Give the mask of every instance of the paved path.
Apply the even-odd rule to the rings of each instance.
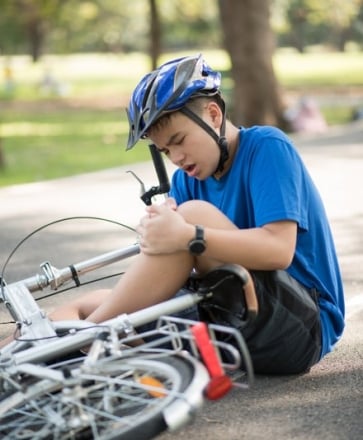
[[[357,440],[363,437],[363,265],[363,124],[353,124],[346,128],[332,130],[328,135],[317,137],[296,137],[296,143],[322,194],[331,222],[339,255],[345,286],[347,306],[347,323],[344,335],[334,352],[328,356],[307,375],[274,377],[259,376],[253,389],[246,392],[235,390],[219,402],[207,403],[194,424],[175,434],[163,434],[160,439],[198,440],[202,438],[214,440],[267,439],[328,440]],[[0,265],[2,266],[10,252],[20,239],[44,223],[62,217],[87,215],[115,219],[134,227],[143,211],[143,203],[138,200],[139,186],[125,168],[115,169],[53,181],[5,188],[0,190],[0,210],[1,231]],[[15,266],[19,277],[29,276],[37,271],[38,263],[49,258],[57,268],[130,243],[134,240],[134,234],[117,226],[93,220],[75,220],[48,228],[30,239],[20,248],[7,267],[5,275],[10,282],[15,276]],[[151,164],[139,164],[131,167],[149,186],[156,184]],[[51,309],[55,304],[66,300],[76,293],[67,293],[43,302],[44,308]],[[0,323],[9,319],[2,308],[0,309]],[[3,325],[0,329],[1,334],[8,332],[10,327]]]

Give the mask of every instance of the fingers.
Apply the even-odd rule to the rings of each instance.
[[[170,197],[166,199],[165,204],[165,205],[174,210],[178,209],[177,208],[177,204],[175,199],[171,197]]]
[[[144,253],[151,254],[170,253],[173,248],[169,249],[170,245],[169,241],[170,241],[169,237],[176,234],[172,232],[167,233],[166,231],[171,231],[176,228],[178,229],[177,225],[181,218],[177,212],[177,206],[175,200],[172,198],[168,198],[163,204],[159,205],[155,204],[151,205],[146,208],[147,215],[143,216],[136,228],[136,231],[138,235],[138,242],[140,246],[140,250]]]
[[[176,211],[177,209],[177,204],[174,198],[170,197],[166,199],[164,203],[159,205],[155,204],[146,207],[146,210],[149,215],[160,213],[166,208],[172,209],[172,210]]]

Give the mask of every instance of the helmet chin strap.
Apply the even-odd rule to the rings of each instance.
[[[226,124],[225,108],[223,102],[223,116],[222,123],[220,129],[220,136],[201,118],[195,113],[186,107],[181,108],[179,111],[184,114],[191,119],[207,132],[216,142],[220,150],[220,158],[216,169],[213,174],[223,171],[225,162],[229,159],[228,143],[225,136]]]

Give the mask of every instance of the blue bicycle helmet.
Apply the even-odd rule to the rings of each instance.
[[[165,112],[180,111],[192,119],[204,129],[215,139],[221,150],[221,159],[217,169],[221,170],[225,161],[228,157],[227,143],[224,136],[225,126],[225,115],[221,128],[221,137],[197,115],[184,105],[191,99],[198,96],[211,96],[220,94],[221,74],[213,70],[206,64],[201,55],[196,55],[169,61],[150,73],[144,76],[133,92],[127,111],[129,122],[129,136],[127,150],[131,149],[141,138],[147,137],[147,131]],[[222,105],[224,114],[224,101],[220,99]]]

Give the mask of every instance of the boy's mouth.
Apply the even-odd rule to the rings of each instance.
[[[184,166],[183,169],[188,175],[189,176],[194,177],[196,173],[197,169],[196,164],[192,164],[190,165]]]
[[[188,165],[183,167],[184,171],[188,173],[192,171],[195,166],[193,163],[192,165]]]

